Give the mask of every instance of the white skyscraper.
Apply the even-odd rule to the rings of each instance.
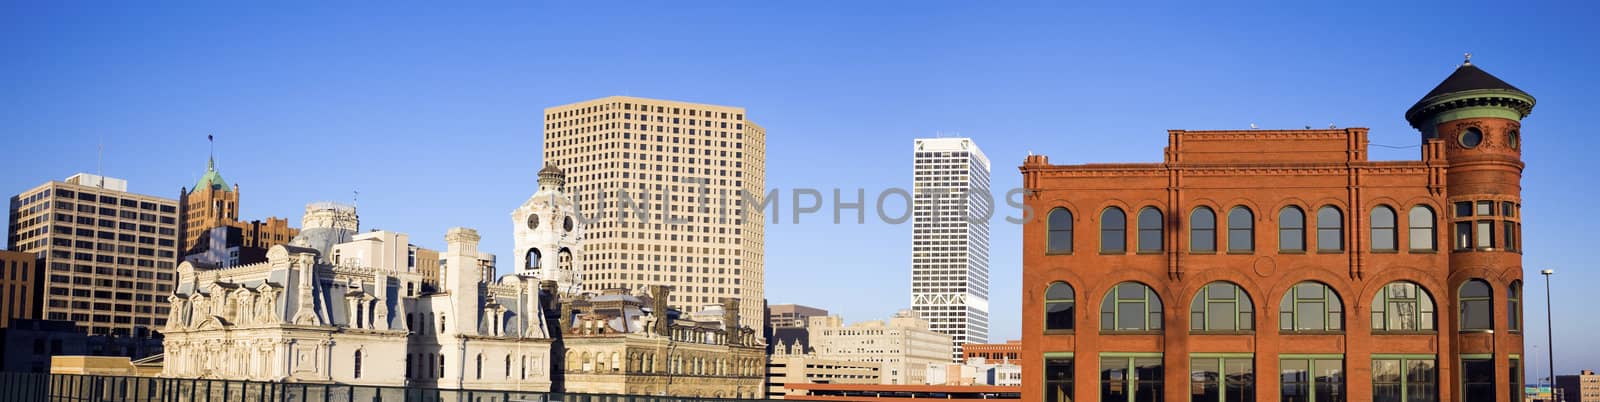
[[[952,360],[959,361],[963,343],[988,343],[989,227],[987,220],[993,210],[993,200],[990,194],[990,161],[970,138],[926,138],[915,140],[913,209],[912,308],[930,323],[932,330],[952,336]]]

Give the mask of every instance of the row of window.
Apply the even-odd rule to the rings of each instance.
[[[1243,354],[1191,354],[1188,381],[1191,401],[1242,402],[1256,401],[1256,379],[1269,379],[1273,377],[1256,375],[1253,355]],[[1099,356],[1099,400],[1103,402],[1163,402],[1165,373],[1162,355],[1158,353],[1106,353]],[[1435,355],[1374,355],[1371,361],[1372,402],[1430,402],[1439,400],[1438,364]],[[1347,400],[1345,360],[1339,355],[1283,356],[1279,361],[1278,382],[1281,402],[1342,402]],[[1486,355],[1462,358],[1459,382],[1463,387],[1460,400],[1470,402],[1493,402],[1496,398],[1495,369],[1494,360]],[[1075,398],[1074,357],[1046,352],[1044,375],[1044,400],[1048,402],[1069,402]],[[1510,383],[1506,390],[1512,400],[1522,400],[1523,384],[1520,356],[1511,356],[1508,367]]]
[[[1345,248],[1344,215],[1339,207],[1328,205],[1317,209],[1314,227],[1308,227],[1306,212],[1297,206],[1283,207],[1278,214],[1278,250],[1283,253],[1302,253],[1312,246],[1318,253],[1343,252]],[[1226,241],[1226,251],[1230,253],[1250,253],[1256,250],[1255,214],[1249,207],[1235,206],[1228,211],[1225,227],[1218,227],[1218,215],[1209,207],[1201,206],[1191,211],[1189,219],[1188,251],[1196,253],[1213,253],[1219,250],[1219,239]],[[1155,207],[1145,207],[1139,211],[1133,230],[1136,251],[1140,253],[1156,253],[1165,251],[1165,233],[1167,222],[1161,210]],[[1409,249],[1415,252],[1432,252],[1436,250],[1436,214],[1431,207],[1419,205],[1411,208],[1408,214],[1407,236]],[[1129,249],[1128,217],[1120,207],[1108,207],[1100,213],[1100,253],[1126,253]],[[1395,252],[1399,250],[1400,228],[1395,210],[1388,206],[1378,206],[1371,210],[1371,252]],[[1074,220],[1072,211],[1058,206],[1047,215],[1047,253],[1068,254],[1074,250]],[[1308,240],[1315,240],[1315,245],[1308,244]]]
[[[1377,332],[1423,332],[1436,330],[1436,305],[1429,292],[1415,282],[1397,281],[1386,285],[1373,296],[1370,306],[1372,331]],[[1321,282],[1300,282],[1285,292],[1278,306],[1279,330],[1286,332],[1338,332],[1344,329],[1344,304],[1336,291]],[[1255,330],[1255,305],[1247,292],[1234,283],[1219,281],[1208,284],[1197,293],[1189,307],[1191,332],[1245,332]],[[1156,292],[1147,285],[1137,282],[1123,282],[1113,287],[1104,295],[1099,312],[1099,330],[1106,332],[1141,332],[1162,330],[1164,305]],[[1462,331],[1484,331],[1493,329],[1493,291],[1488,283],[1479,279],[1471,279],[1462,284],[1458,294],[1458,328]],[[1076,329],[1076,303],[1074,287],[1064,282],[1054,282],[1046,290],[1044,299],[1045,329],[1057,331]],[[1521,331],[1521,282],[1517,281],[1508,286],[1506,298],[1509,331]]]

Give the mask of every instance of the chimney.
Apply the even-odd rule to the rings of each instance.
[[[448,230],[446,237],[447,246],[445,258],[448,262],[449,269],[446,273],[444,286],[449,295],[453,307],[448,320],[452,324],[448,328],[454,332],[467,335],[476,335],[479,326],[478,315],[480,307],[478,253],[477,248],[480,238],[476,230],[468,228],[459,227]]]
[[[671,287],[664,285],[651,285],[650,288],[652,300],[652,314],[656,315],[655,328],[652,330],[657,334],[663,336],[671,336],[670,331],[667,301],[671,292]]]
[[[723,312],[723,328],[731,337],[735,330],[739,329],[739,300],[735,298],[724,297],[719,300],[722,306]]]

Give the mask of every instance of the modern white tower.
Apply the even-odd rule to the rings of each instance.
[[[585,231],[580,223],[572,200],[563,190],[565,183],[565,173],[553,165],[547,164],[538,173],[539,190],[512,213],[516,254],[515,268],[518,275],[556,282],[561,294],[577,294],[581,289],[581,278],[576,266],[582,253],[581,242]]]
[[[915,140],[913,208],[912,309],[929,322],[932,330],[952,336],[952,361],[959,361],[963,343],[988,343],[989,240],[988,220],[993,210],[993,199],[990,195],[990,161],[970,138],[926,138]]]

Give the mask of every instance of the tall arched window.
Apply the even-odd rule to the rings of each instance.
[[[1136,282],[1123,282],[1112,288],[1103,299],[1101,311],[1101,331],[1155,331],[1162,329],[1162,304],[1158,295],[1149,286]]]
[[[1522,331],[1522,316],[1521,293],[1522,281],[1513,281],[1507,290],[1508,300],[1508,329],[1511,331]]]
[[[1305,215],[1303,210],[1296,206],[1288,206],[1279,211],[1279,252],[1305,252]]]
[[[1319,252],[1343,252],[1343,220],[1342,213],[1336,206],[1323,206],[1317,213],[1317,246]]]
[[[1045,294],[1046,330],[1072,330],[1075,326],[1075,291],[1069,284],[1062,282],[1055,282],[1048,287]]]
[[[1055,208],[1049,214],[1047,218],[1047,253],[1071,253],[1073,249],[1073,221],[1072,213],[1068,210],[1064,208]]]
[[[1492,288],[1487,282],[1479,279],[1471,279],[1464,283],[1458,292],[1459,298],[1458,303],[1460,310],[1460,331],[1493,330],[1492,316]]]
[[[1371,306],[1372,320],[1372,328],[1375,332],[1392,331],[1431,331],[1435,329],[1435,305],[1430,296],[1422,287],[1412,282],[1400,281],[1387,284],[1374,295]]]
[[[1138,233],[1137,235],[1139,252],[1160,252],[1164,250],[1164,222],[1162,214],[1156,207],[1145,207],[1139,212],[1137,223]]]
[[[1408,213],[1409,249],[1413,251],[1436,251],[1436,244],[1435,215],[1433,210],[1427,206],[1419,205],[1412,208]]]
[[[1395,210],[1387,206],[1378,206],[1373,209],[1371,213],[1371,250],[1377,252],[1391,252],[1398,250],[1397,239],[1397,227]]]
[[[524,270],[536,270],[540,268],[542,256],[539,250],[535,248],[530,248],[527,252]]]
[[[1126,231],[1127,219],[1124,211],[1117,207],[1108,207],[1102,212],[1101,221],[1101,253],[1122,253],[1126,251]]]
[[[1249,208],[1242,206],[1236,206],[1230,210],[1228,218],[1228,252],[1254,252],[1254,245],[1253,214]]]
[[[507,354],[504,359],[505,367],[504,376],[509,379],[512,367],[512,360],[511,355]]]
[[[1234,283],[1218,281],[1208,284],[1197,293],[1191,304],[1190,331],[1253,331],[1253,304],[1248,294]]]
[[[1217,227],[1216,216],[1212,209],[1202,206],[1193,210],[1190,217],[1190,252],[1216,252],[1216,231]]]
[[[476,379],[482,379],[483,365],[483,357],[481,353],[476,356],[476,366],[475,375]]]
[[[1280,330],[1294,332],[1342,331],[1342,301],[1335,291],[1326,285],[1318,282],[1301,282],[1285,293],[1280,303]]]
[[[362,358],[363,358],[361,350],[356,350],[353,354],[353,378],[360,379],[362,374]]]

